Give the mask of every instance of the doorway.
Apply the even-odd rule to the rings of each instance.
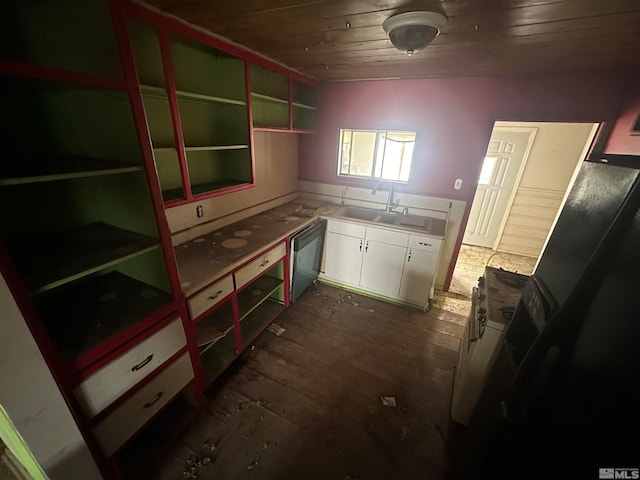
[[[463,241],[466,244],[490,248],[494,248],[516,185],[520,178],[538,128],[526,127],[494,126],[479,179]]]
[[[597,130],[598,124],[588,123],[518,122],[495,122],[492,134],[472,205],[460,252],[457,259],[450,288],[452,292],[468,295],[487,265],[503,268],[525,274],[531,274],[579,167],[586,155]]]

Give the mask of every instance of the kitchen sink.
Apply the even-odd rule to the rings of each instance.
[[[374,220],[374,221],[383,223],[388,224],[395,224],[396,222],[400,217],[400,215],[393,213],[380,213]]]
[[[361,220],[368,221],[374,221],[374,219],[380,215],[380,212],[376,210],[356,207],[345,207],[338,212],[339,216]]]
[[[388,212],[360,207],[348,206],[342,208],[336,212],[337,216],[375,223],[380,223],[401,228],[407,228],[413,230],[421,230],[427,233],[431,233],[432,223],[431,218],[414,215],[401,214],[393,212]]]

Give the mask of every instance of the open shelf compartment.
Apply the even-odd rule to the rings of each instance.
[[[105,274],[92,276],[43,294],[36,299],[36,305],[49,334],[62,357],[69,361],[73,361],[117,335],[171,302],[172,298],[168,292],[118,271],[112,271]]]
[[[37,294],[60,286],[96,272],[135,256],[143,254],[159,247],[159,240],[150,237],[100,222],[95,222],[75,230],[21,241],[13,245],[9,245],[9,249],[31,292]]]
[[[283,275],[284,263],[282,259],[267,272],[246,286],[238,295],[238,306],[240,321],[240,328],[243,346],[244,347],[284,309],[284,284]]]

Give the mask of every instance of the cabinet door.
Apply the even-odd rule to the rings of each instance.
[[[365,251],[362,264],[362,270],[360,278],[360,286],[371,291],[395,297],[398,296],[407,248],[404,247],[368,240],[365,243]]]
[[[327,231],[325,242],[324,276],[329,279],[335,280],[343,283],[357,286],[359,282],[362,260],[364,239],[328,232]]]
[[[402,298],[417,304],[426,305],[433,285],[438,256],[437,254],[422,250],[410,249],[407,252],[401,284],[399,296]]]

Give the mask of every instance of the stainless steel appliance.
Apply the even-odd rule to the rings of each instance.
[[[467,321],[464,334],[460,346],[459,358],[454,379],[451,415],[456,422],[466,426],[470,418],[495,357],[506,328],[520,298],[520,293],[529,276],[486,266],[483,276],[478,279],[478,286],[473,288],[472,297],[472,306]]]
[[[640,383],[638,293],[640,289],[640,157],[607,155],[594,157],[583,164],[537,267],[526,286],[477,405],[454,458],[454,478],[598,478],[600,469],[619,469],[620,478],[637,478],[640,474],[640,412],[635,391]]]
[[[319,219],[291,236],[290,277],[290,301],[295,302],[309,286],[317,279],[320,267],[326,227],[326,220]]]

